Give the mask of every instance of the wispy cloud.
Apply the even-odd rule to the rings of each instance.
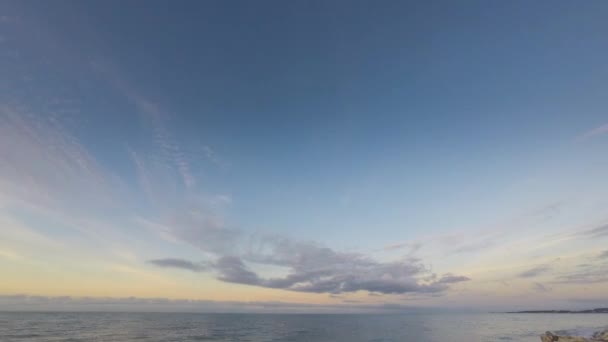
[[[532,287],[534,291],[542,293],[544,293],[552,291],[552,289],[538,282],[535,282]]]
[[[0,170],[0,182],[2,182],[2,192],[7,193],[7,197],[46,207],[55,207],[60,204],[81,207],[93,195],[96,203],[108,201],[115,186],[108,186],[113,179],[82,146],[75,137],[62,127],[58,121],[52,121],[44,117],[39,117],[29,111],[6,106],[0,106]]]
[[[157,194],[155,193],[154,188],[152,182],[152,178],[149,171],[147,166],[144,161],[139,155],[138,153],[131,149],[129,149],[130,156],[136,168],[137,176],[138,181],[139,185],[146,194],[149,200],[153,200],[157,198]]]
[[[585,284],[604,283],[608,282],[608,276],[606,273],[608,270],[604,269],[600,271],[579,272],[579,273],[570,274],[558,277],[553,283],[568,284]]]
[[[385,251],[389,251],[406,250],[408,256],[409,255],[413,255],[423,247],[423,243],[421,242],[402,242],[400,243],[396,243],[387,245],[382,249]]]
[[[0,248],[5,252],[4,255],[9,258],[11,255],[13,260],[21,259],[14,256],[20,256],[18,247],[26,244],[34,247],[39,250],[60,250],[65,247],[65,245],[53,238],[43,235],[32,229],[19,220],[10,216],[7,212],[0,211],[0,241],[2,241]],[[5,247],[10,245],[12,248]]]
[[[497,237],[491,237],[483,238],[483,239],[475,241],[465,243],[455,247],[448,252],[450,254],[456,254],[471,253],[486,249],[496,245]]]
[[[103,167],[69,130],[64,127],[59,119],[30,110],[25,106],[0,106],[0,200],[4,203],[5,215],[15,215],[15,212],[45,219],[52,222],[57,222],[102,241],[101,235],[120,234],[118,227],[112,227],[104,223],[101,210],[112,210],[118,213],[126,207],[121,205],[128,201],[129,196],[121,179]]]
[[[169,268],[175,268],[187,270],[195,272],[201,272],[207,270],[207,266],[203,263],[196,263],[189,261],[181,259],[171,258],[164,259],[160,259],[150,260],[148,262],[152,264],[160,267]]]
[[[141,115],[142,121],[151,128],[153,135],[155,141],[165,159],[176,169],[183,183],[186,188],[192,188],[197,184],[197,180],[192,171],[191,161],[188,155],[184,151],[168,127],[168,122],[171,117],[171,113],[154,101],[144,96],[123,77],[112,64],[106,61],[97,60],[91,63],[91,67],[112,86],[117,90],[128,100],[132,103]],[[218,160],[213,151],[209,149],[210,153],[204,152],[208,155],[212,153],[214,160]]]
[[[196,185],[196,178],[192,175],[190,164],[182,150],[170,133],[164,121],[168,116],[167,112],[162,111],[158,105],[150,101],[135,93],[126,93],[129,98],[134,102],[137,107],[146,117],[151,124],[155,134],[156,140],[162,151],[172,160],[180,174],[186,187],[191,188]]]
[[[386,245],[383,249],[387,251],[397,250],[405,248],[409,246],[409,243],[401,242],[402,243],[397,243]]]
[[[551,266],[547,265],[539,265],[518,274],[518,277],[523,278],[532,278],[546,273],[551,270]]]
[[[563,210],[564,205],[564,201],[555,201],[557,202],[550,203],[542,207],[534,209],[535,210],[530,211],[527,215],[534,219],[535,218],[544,221],[550,220],[560,215]]]
[[[604,224],[594,228],[574,233],[575,237],[590,238],[595,238],[608,237],[608,224]]]
[[[608,282],[608,263],[599,263],[601,264],[590,265],[589,267],[579,268],[573,271],[562,274],[556,277],[553,281],[553,283],[568,284],[583,284],[604,283]]]
[[[581,135],[583,136],[580,137],[585,138],[589,138],[608,133],[608,124],[604,124],[604,125],[599,126],[588,131]]]
[[[226,167],[226,165],[223,161],[218,158],[218,156],[216,152],[212,147],[208,145],[204,145],[202,148],[203,153],[210,162],[218,167],[222,168]]]

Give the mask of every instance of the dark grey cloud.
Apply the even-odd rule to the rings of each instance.
[[[410,257],[391,262],[380,262],[360,253],[340,252],[312,242],[297,241],[282,236],[266,234],[247,234],[236,229],[224,227],[222,220],[202,212],[186,211],[175,217],[171,223],[171,234],[177,239],[195,246],[212,257],[210,261],[202,264],[179,259],[158,259],[150,262],[163,267],[173,267],[197,272],[206,271],[214,273],[219,280],[226,282],[303,292],[340,294],[347,292],[366,291],[387,294],[420,293],[435,293],[445,291],[451,284],[469,280],[467,277],[449,274],[440,278],[434,275],[417,259]],[[254,271],[257,265],[279,266],[286,269],[287,275],[280,277],[264,277]]]
[[[548,265],[540,265],[535,267],[534,267],[519,274],[518,277],[523,278],[530,278],[538,276],[547,272],[551,270],[551,267]]]
[[[232,256],[226,256],[220,258],[214,265],[214,267],[219,273],[218,279],[227,282],[251,285],[261,285],[262,280],[258,276],[257,274],[247,269],[247,268],[240,258]]]
[[[181,259],[173,258],[167,258],[163,259],[159,259],[149,260],[148,262],[152,264],[160,267],[171,268],[175,268],[187,270],[195,272],[202,272],[208,269],[206,265],[202,263],[196,263],[189,261]]]
[[[465,276],[459,276],[451,274],[446,274],[439,279],[438,283],[447,284],[462,282],[471,280],[471,279]]]
[[[386,294],[399,294],[412,292],[427,293],[441,292],[447,289],[449,284],[471,280],[467,277],[448,274],[424,283],[414,277],[426,270],[420,265],[413,265],[407,262],[381,263],[365,259],[361,257],[349,260],[347,264],[342,263],[312,268],[304,268],[298,265],[294,266],[291,273],[284,277],[276,278],[262,278],[248,268],[241,258],[231,256],[219,258],[212,266],[218,275],[218,279],[227,282],[304,292],[340,294],[348,292],[365,291]]]
[[[197,211],[193,209],[176,213],[169,223],[170,229],[168,233],[172,235],[177,239],[192,245],[206,252],[221,255],[230,255],[233,253],[239,253],[238,249],[243,247],[244,241],[244,237],[242,233],[235,229],[226,228],[222,219],[216,215],[206,212]]]

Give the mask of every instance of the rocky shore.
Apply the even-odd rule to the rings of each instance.
[[[541,336],[541,341],[544,342],[560,341],[561,342],[599,342],[603,341],[608,342],[608,330],[603,331],[594,333],[592,337],[589,338],[574,336],[555,335],[551,332],[547,332]]]

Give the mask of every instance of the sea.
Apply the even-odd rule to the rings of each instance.
[[[0,342],[83,341],[241,341],[260,342],[264,341],[333,342],[374,342],[397,341],[432,342],[517,341],[540,341],[539,335],[548,330],[571,334],[589,335],[596,331],[608,328],[608,314],[502,314],[498,313],[478,314],[437,313],[379,314],[212,314],[174,313],[70,313],[0,312]]]

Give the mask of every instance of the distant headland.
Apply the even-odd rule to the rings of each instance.
[[[577,314],[598,313],[608,313],[608,308],[594,308],[596,309],[582,310],[529,310],[523,311],[505,312],[508,313],[542,313],[573,314],[573,313]]]

